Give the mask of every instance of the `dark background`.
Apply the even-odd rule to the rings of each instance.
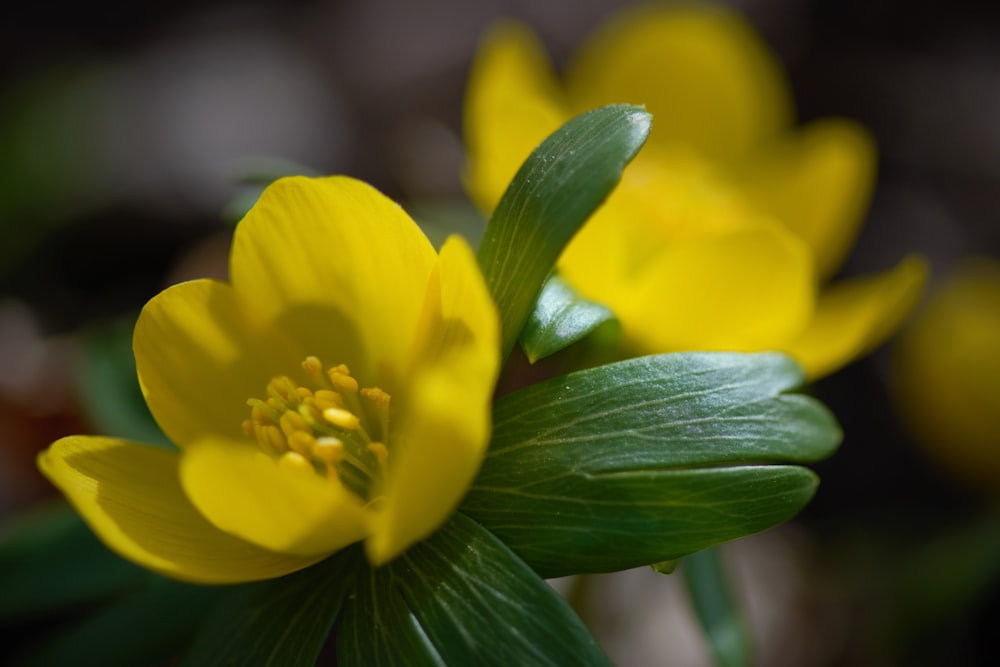
[[[339,172],[361,177],[402,202],[461,200],[461,104],[467,71],[479,35],[496,17],[515,16],[535,26],[558,65],[592,29],[626,2],[488,1],[258,2],[93,2],[78,4],[19,3],[6,9],[0,37],[0,359],[0,514],[26,508],[50,494],[33,467],[34,455],[57,436],[88,429],[71,373],[79,333],[117,318],[127,319],[171,279],[224,272],[228,226],[223,210],[241,190],[235,178],[255,166],[248,158],[278,155],[324,173]],[[868,220],[842,276],[885,270],[911,251],[922,252],[931,260],[934,284],[965,254],[1000,255],[1000,8],[993,3],[874,0],[749,0],[737,3],[786,65],[801,120],[833,115],[854,117],[872,129],[880,149],[879,179]],[[989,509],[988,499],[930,464],[904,433],[892,407],[889,349],[883,349],[811,387],[836,413],[847,434],[840,452],[815,468],[823,480],[818,496],[796,522],[809,537],[809,552],[826,577],[842,585],[833,600],[851,619],[830,651],[813,664],[986,664],[997,646],[992,633],[1000,616],[1000,589],[991,571],[958,603],[917,619],[901,610],[910,593],[963,564],[945,557],[903,584],[895,576],[912,565],[911,556]]]

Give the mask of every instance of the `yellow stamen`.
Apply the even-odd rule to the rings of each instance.
[[[302,366],[309,374],[315,378],[320,378],[322,371],[322,362],[315,356],[309,356],[303,361]]]
[[[389,434],[389,417],[390,395],[378,387],[365,388],[361,390],[361,395],[366,399],[370,401],[374,407],[379,422],[381,438],[387,439]]]
[[[360,424],[359,417],[346,409],[338,408],[329,408],[323,411],[323,416],[326,421],[335,426],[350,431],[356,430]]]
[[[313,403],[321,412],[329,408],[344,408],[345,404],[341,395],[334,391],[324,389],[316,391],[313,397]]]
[[[306,473],[311,474],[316,473],[312,463],[304,456],[295,452],[287,452],[279,458],[278,462],[281,467],[290,471],[302,474]]]
[[[288,445],[293,451],[303,456],[307,457],[312,455],[317,440],[309,433],[302,431],[298,431],[288,436]]]
[[[326,369],[318,357],[309,356],[301,364],[312,381],[305,386],[297,385],[289,376],[275,376],[267,383],[265,400],[249,398],[250,418],[240,423],[243,431],[256,439],[262,455],[276,460],[281,467],[298,472],[316,474],[334,484],[342,485],[366,501],[370,500],[385,472],[389,451],[387,444],[390,396],[378,387],[359,388],[359,384],[345,363]],[[382,429],[373,432],[372,426]]]
[[[361,395],[374,403],[377,407],[384,408],[389,408],[390,398],[389,394],[377,387],[372,387],[370,388],[365,388],[361,390]]]
[[[279,423],[286,436],[291,437],[296,431],[310,432],[311,429],[303,416],[297,412],[289,410],[282,414]]]
[[[325,462],[335,464],[340,462],[344,459],[345,451],[344,445],[342,441],[336,438],[330,437],[317,438],[312,449],[313,456]]]
[[[389,456],[388,448],[382,442],[372,442],[367,445],[367,450],[373,454],[380,464],[384,464],[387,460]]]
[[[350,374],[348,366],[341,364],[328,370],[328,377],[331,384],[336,391],[346,394],[355,394],[358,390],[358,383]]]
[[[272,425],[263,427],[264,439],[258,438],[258,440],[269,444],[273,452],[278,453],[287,451],[288,447],[286,440],[280,429]]]

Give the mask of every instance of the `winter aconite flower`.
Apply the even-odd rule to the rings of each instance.
[[[563,85],[556,80],[538,42],[527,29],[515,24],[501,24],[487,36],[472,70],[466,109],[469,191],[481,206],[491,210],[523,159],[541,139],[575,113],[607,103],[644,104],[656,120],[648,141],[611,198],[569,245],[558,263],[562,275],[584,296],[609,306],[620,320],[626,342],[641,352],[660,352],[696,349],[746,351],[773,349],[791,353],[813,378],[830,373],[879,344],[898,327],[919,294],[926,272],[922,259],[909,258],[892,271],[819,290],[841,265],[858,230],[874,182],[875,158],[871,139],[862,127],[843,119],[823,119],[794,130],[791,97],[777,62],[746,22],[729,9],[702,4],[633,8],[603,28],[570,65]]]
[[[900,336],[895,345],[895,394],[903,423],[932,459],[961,480],[996,495],[1000,494],[1000,261],[985,256],[965,257],[932,293],[915,318]]]
[[[231,284],[202,279],[169,287],[145,305],[134,330],[134,349],[140,382],[151,413],[178,449],[173,451],[107,437],[71,436],[58,441],[39,457],[42,469],[111,548],[139,564],[178,579],[210,584],[271,578],[301,569],[361,539],[373,565],[386,563],[435,530],[452,514],[477,472],[489,439],[491,397],[499,365],[498,317],[471,250],[462,239],[451,238],[437,254],[413,221],[396,205],[366,184],[347,178],[285,178],[270,186],[236,229],[230,263]]]

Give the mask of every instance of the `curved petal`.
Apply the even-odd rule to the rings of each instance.
[[[520,166],[536,146],[568,118],[561,102],[561,96],[551,66],[540,42],[526,26],[512,21],[504,21],[493,26],[484,37],[471,69],[464,107],[464,135],[469,161],[464,176],[471,197],[486,211],[492,211]]]
[[[645,275],[637,279],[635,290],[615,297],[623,302],[618,306],[611,299],[604,300],[619,316],[626,335],[647,351],[714,350],[745,351],[778,349],[805,329],[813,313],[816,288],[810,251],[802,242],[777,225],[759,224],[716,236],[695,238],[665,246],[662,254]]]
[[[228,285],[210,280],[198,280],[172,286],[151,299],[142,310],[136,324],[133,340],[138,376],[149,408],[166,435],[181,448],[207,435],[243,437],[241,424],[249,415],[246,399],[262,394],[272,376],[300,371],[305,354],[260,316]]]
[[[627,11],[603,27],[587,44],[568,74],[568,90],[574,109],[579,111],[611,103],[645,104],[656,120],[648,142],[652,146],[691,145],[711,159],[726,161],[738,158],[791,123],[793,112],[788,87],[778,63],[750,25],[736,12],[719,6],[687,4],[679,6],[646,6]]]
[[[183,453],[180,469],[181,484],[194,506],[219,529],[271,551],[316,559],[360,540],[366,535],[368,516],[361,500],[339,484],[330,482],[309,470],[304,472],[284,468],[263,452],[235,443],[204,441],[193,446]]]
[[[455,510],[477,473],[489,441],[491,397],[499,369],[499,319],[471,249],[460,238],[452,237],[442,247],[438,269],[429,286],[421,328],[415,344],[415,365],[400,414],[390,447],[389,469],[382,492],[384,504],[378,510],[366,548],[370,560],[375,566],[389,561],[413,543],[430,535]]]
[[[645,149],[629,167],[621,184],[572,239],[560,256],[559,267],[564,277],[582,294],[597,301],[608,299],[608,294],[632,292],[637,279],[651,262],[659,262],[664,246],[688,241],[692,238],[730,233],[738,229],[759,224],[759,217],[735,188],[718,177],[712,167],[693,155],[665,154],[661,151]]]
[[[876,275],[844,281],[822,292],[814,319],[803,335],[784,350],[796,359],[804,368],[809,379],[815,379],[829,374],[855,359],[869,352],[886,340],[902,323],[917,301],[927,277],[928,267],[923,258],[911,255],[890,271]]]
[[[434,248],[409,216],[397,205],[369,185],[347,177],[312,178],[290,177],[272,183],[236,229],[231,260],[231,277],[234,288],[263,311],[277,319],[280,326],[312,353],[331,363],[348,363],[362,382],[371,382],[371,374],[383,366],[401,373],[418,319],[427,279],[435,262]]]
[[[861,125],[843,119],[823,119],[806,125],[802,130],[776,142],[751,160],[738,178],[745,187],[747,196],[765,211],[782,221],[813,249],[821,282],[828,279],[841,265],[857,234],[869,202],[875,179],[876,151],[873,138]]]
[[[128,560],[172,578],[198,583],[215,584],[246,582],[277,577],[306,567],[318,559],[285,555],[265,550],[218,530],[195,509],[181,488],[178,473],[179,455],[168,450],[102,437],[72,436],[58,441],[39,456],[39,468],[66,496],[88,524],[107,546]]]

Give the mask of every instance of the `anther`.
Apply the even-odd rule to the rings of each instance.
[[[359,418],[351,412],[345,409],[332,407],[323,411],[323,416],[326,421],[333,425],[348,431],[356,430],[360,424]]]
[[[314,403],[316,407],[323,411],[329,408],[344,408],[344,403],[343,398],[337,392],[326,389],[322,389],[315,392],[313,396]]]
[[[261,433],[256,436],[260,443],[269,447],[275,453],[280,453],[286,451],[288,447],[286,440],[280,429],[273,425],[261,426]]]
[[[302,367],[312,376],[318,378],[322,372],[322,362],[315,356],[308,356],[302,363]]]
[[[370,388],[365,388],[361,390],[361,395],[365,398],[373,402],[378,408],[388,408],[390,401],[390,395],[378,387],[372,387]]]
[[[367,445],[367,450],[377,459],[380,464],[383,464],[388,460],[389,452],[385,444],[378,442],[372,442]]]
[[[283,413],[279,421],[281,428],[285,435],[291,437],[292,434],[298,431],[311,432],[311,429],[303,416],[297,412],[289,410]]]
[[[315,474],[315,469],[308,459],[296,452],[287,452],[280,457],[279,464],[284,469],[301,474],[307,473],[310,474]]]
[[[344,456],[344,445],[342,441],[333,437],[322,437],[315,440],[313,445],[312,452],[315,457],[327,463],[335,464],[343,460]]]
[[[347,394],[355,394],[358,390],[358,383],[350,374],[349,368],[344,364],[339,365],[328,370],[328,379],[335,390]]]
[[[307,457],[312,454],[316,443],[316,439],[308,433],[303,431],[298,431],[288,436],[288,445],[293,451],[303,456]]]

